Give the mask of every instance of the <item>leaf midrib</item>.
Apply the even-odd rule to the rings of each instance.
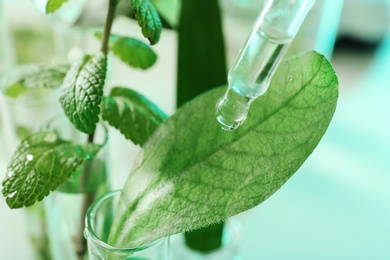
[[[275,115],[277,113],[288,104],[292,102],[302,91],[304,91],[317,76],[323,65],[324,59],[324,57],[322,57],[319,68],[316,71],[315,77],[313,77],[296,92],[291,98],[287,100],[274,111],[264,118],[264,120],[260,123],[247,128],[246,131],[241,131],[243,132],[239,135],[228,144],[224,144],[224,146],[221,145],[211,150],[199,159],[193,161],[188,164],[187,164],[178,171],[183,172],[187,172],[187,170],[193,167],[203,161],[206,161],[206,159],[211,157],[221,150],[224,150],[220,147],[230,147],[234,144],[239,140],[247,135],[247,134],[252,132],[254,128],[256,128],[262,125]],[[163,164],[165,165],[161,168],[166,168],[166,164]]]

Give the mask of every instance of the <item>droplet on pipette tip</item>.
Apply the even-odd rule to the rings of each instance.
[[[219,122],[222,129],[227,131],[231,131],[235,130],[245,121],[249,111],[250,105],[253,99],[251,99],[241,95],[233,90],[229,87],[227,91],[223,97],[217,102],[216,107],[216,117],[218,122]]]

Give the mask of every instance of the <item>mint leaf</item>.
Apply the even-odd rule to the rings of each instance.
[[[37,65],[31,68],[31,70],[27,71],[20,75],[18,82],[28,88],[49,88],[53,89],[58,88],[61,86],[66,74],[68,71],[70,66],[66,64],[62,64],[58,65]]]
[[[337,78],[330,64],[323,56],[312,51],[283,62],[276,73],[266,94],[260,97],[253,103],[247,120],[240,128],[233,132],[222,131],[215,118],[214,107],[219,98],[225,93],[226,87],[215,89],[197,97],[180,108],[175,115],[163,122],[146,144],[125,183],[108,243],[119,246],[137,246],[154,239],[185,231],[201,228],[220,221],[256,206],[268,198],[280,188],[299,168],[316,147],[326,130],[334,113],[338,95]]]
[[[132,67],[137,68],[146,69],[152,66],[157,61],[157,56],[155,52],[146,44],[141,41],[131,37],[122,36],[113,34],[111,34],[109,38],[109,42],[110,50],[125,63]],[[99,39],[101,39],[102,33],[98,32],[93,35]]]
[[[135,12],[135,17],[138,21],[138,23],[142,30],[143,36],[149,39],[151,45],[156,44],[159,40],[162,29],[162,24],[159,16],[157,11],[153,5],[149,0],[130,0],[132,6]]]
[[[19,83],[14,83],[14,84],[8,87],[4,90],[4,94],[9,97],[12,98],[17,98],[27,91],[29,89]]]
[[[6,176],[3,182],[3,188],[2,192],[6,199],[7,204],[12,208],[18,208],[32,205],[37,201],[41,201],[50,191],[54,190],[68,178],[76,169],[80,165],[86,160],[94,157],[101,147],[94,144],[88,144],[83,146],[74,144],[68,141],[61,140],[53,131],[43,131],[31,135],[24,139],[13,156],[7,169]]]
[[[142,95],[128,88],[122,87],[114,87],[111,91],[109,97],[103,97],[102,106],[102,118],[107,121],[111,125],[119,130],[124,136],[135,144],[140,144],[142,147],[145,143],[161,123],[166,120],[168,116],[153,103]]]
[[[33,64],[35,65],[26,65],[19,68],[14,69],[11,73],[4,77],[5,95],[14,98],[18,97],[24,93],[30,88],[44,88],[55,89],[60,87],[69,68],[69,65],[65,64],[53,65]]]
[[[146,69],[152,66],[157,60],[157,56],[153,50],[149,46],[142,42],[136,39],[128,37],[119,37],[112,45],[111,49],[115,55],[121,59],[125,63],[132,67],[137,68]]]
[[[67,116],[77,129],[85,133],[90,134],[95,130],[96,124],[99,120],[100,106],[106,74],[107,66],[107,60],[106,55],[102,52],[92,55],[86,55],[74,63],[64,79],[63,88],[63,92],[60,99],[63,108]]]
[[[60,8],[64,3],[68,1],[69,0],[48,0],[46,6],[46,13],[48,14],[53,13],[59,9],[60,9]]]

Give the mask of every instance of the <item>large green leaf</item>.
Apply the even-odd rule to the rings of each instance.
[[[153,5],[149,0],[129,0],[135,12],[135,18],[137,19],[138,23],[142,30],[144,37],[148,38],[151,45],[155,44],[159,41],[162,28],[162,23],[157,11]]]
[[[53,13],[59,9],[60,9],[60,8],[64,3],[68,1],[69,0],[48,0],[46,6],[46,12],[47,14],[52,13]]]
[[[114,87],[108,97],[103,97],[102,106],[102,118],[107,121],[116,128],[128,139],[134,143],[143,146],[160,124],[167,119],[167,115],[154,104],[142,95],[128,88],[122,87]]]
[[[139,155],[136,163],[124,186],[109,243],[116,245],[137,246],[157,238],[210,225],[256,206],[265,200],[278,190],[299,168],[316,147],[326,130],[334,113],[338,95],[337,78],[330,64],[323,56],[312,51],[282,63],[273,79],[268,92],[253,103],[247,120],[237,131],[229,132],[221,130],[215,118],[214,109],[216,102],[224,93],[226,88],[218,88],[196,98],[179,109],[176,114],[160,125]]]
[[[64,80],[63,87],[63,92],[60,99],[64,112],[77,129],[85,133],[90,134],[95,130],[98,120],[99,122],[100,106],[106,74],[107,66],[107,62],[106,53],[100,52],[92,56],[86,55],[73,64],[72,65]]]
[[[92,144],[88,144],[84,146],[74,144],[68,141],[61,140],[56,133],[49,131],[42,131],[31,135],[24,139],[13,156],[7,169],[6,176],[3,182],[3,188],[2,192],[6,199],[7,204],[12,208],[19,208],[25,206],[29,206],[42,199],[64,182],[75,170],[80,165],[86,160],[93,158],[100,148],[100,146]]]

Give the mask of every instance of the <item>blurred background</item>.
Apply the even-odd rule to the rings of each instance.
[[[242,225],[240,252],[240,259],[390,259],[390,188],[390,0],[319,0],[320,6],[314,8],[297,39],[303,42],[308,41],[303,37],[310,35],[309,48],[314,48],[330,59],[339,78],[340,95],[336,113],[327,132],[316,149],[297,173],[272,197],[257,207],[235,217]],[[19,64],[30,63],[49,63],[69,59],[79,51],[97,48],[99,42],[84,32],[96,30],[102,23],[100,16],[104,9],[104,1],[89,1],[83,4],[75,3],[72,15],[56,19],[43,15],[38,0],[0,0],[0,52],[0,72]],[[129,69],[118,61],[112,60],[113,68],[109,73],[108,83],[112,85],[130,85],[156,103],[170,115],[175,111],[175,93],[177,49],[177,33],[171,29],[164,29],[160,42],[154,48],[159,57],[156,65],[146,72]],[[228,65],[232,64],[247,36],[260,8],[259,1],[243,0],[220,0],[227,51]],[[0,259],[33,259],[26,234],[28,226],[20,210],[10,210],[1,198],[0,205]],[[124,142],[119,133],[113,132],[110,143],[112,182],[114,187],[120,188],[129,171],[128,159],[134,156],[138,148]],[[132,20],[119,17],[114,25],[114,32],[130,33],[142,39],[137,26]],[[0,178],[4,178],[7,158],[2,130],[4,122],[0,121]],[[70,29],[77,25],[79,29]]]

